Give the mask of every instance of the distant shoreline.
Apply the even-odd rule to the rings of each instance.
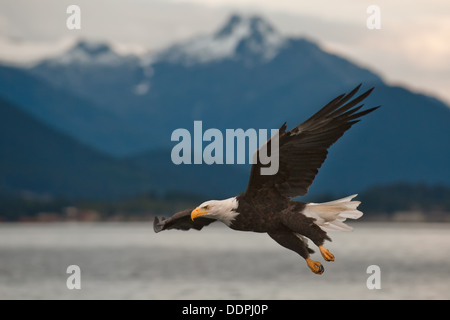
[[[126,223],[145,222],[152,223],[155,216],[170,216],[170,214],[165,214],[155,215],[149,214],[141,215],[129,214],[131,215],[123,214],[111,215],[104,217],[97,212],[92,210],[77,216],[68,217],[57,213],[42,213],[32,217],[26,216],[20,217],[16,220],[0,220],[0,225],[7,224],[23,224],[27,223],[34,224],[41,224],[64,223],[62,224],[79,223],[83,224],[86,223]],[[367,223],[384,223],[388,222],[399,223],[450,223],[450,212],[430,212],[426,213],[421,211],[399,211],[391,214],[383,213],[365,213],[361,220],[355,221],[351,221],[352,224]]]

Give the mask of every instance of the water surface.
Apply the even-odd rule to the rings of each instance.
[[[217,223],[199,231],[167,231],[155,234],[150,223],[106,223],[86,224],[69,223],[65,224],[0,224],[0,299],[7,299],[450,299],[450,224],[355,223],[355,231],[344,233],[330,233],[333,241],[326,246],[336,257],[336,262],[324,262],[317,250],[312,258],[323,263],[326,273],[316,276],[307,267],[303,259],[296,254],[280,246],[264,234],[233,231]],[[69,276],[66,272],[68,265],[79,265],[81,272],[81,290],[68,290],[66,283]],[[380,266],[381,289],[369,290],[366,284],[368,277],[367,268],[372,265]]]

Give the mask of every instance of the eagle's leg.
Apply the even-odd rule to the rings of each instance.
[[[321,274],[324,272],[324,268],[320,263],[309,258],[309,254],[313,252],[312,250],[308,248],[306,244],[302,239],[302,238],[298,236],[294,233],[289,230],[288,231],[272,233],[268,233],[269,236],[279,244],[284,247],[296,252],[305,259],[309,268],[316,274]]]
[[[319,247],[322,257],[327,261],[335,261],[334,255],[329,252],[323,245],[326,240],[331,241],[326,232],[319,227],[315,222],[315,219],[304,216],[306,215],[290,212],[283,216],[283,221],[284,225],[294,232],[302,235],[311,240],[315,245]]]

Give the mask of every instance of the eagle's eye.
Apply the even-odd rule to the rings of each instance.
[[[202,207],[202,209],[209,210],[210,208],[210,206],[208,205],[206,205]]]

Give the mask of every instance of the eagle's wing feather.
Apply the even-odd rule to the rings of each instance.
[[[257,162],[252,165],[247,193],[265,188],[274,188],[284,197],[294,197],[306,194],[309,188],[328,154],[328,148],[340,138],[353,124],[357,123],[359,118],[373,111],[379,107],[360,111],[363,105],[356,106],[372,92],[373,88],[351,100],[360,87],[360,85],[349,93],[340,95],[330,102],[307,120],[289,131],[286,131],[286,123],[279,130],[279,171],[274,175],[261,175],[261,167],[268,167],[259,161],[259,154],[264,147],[271,153],[271,138],[257,150]]]
[[[161,220],[155,216],[154,220],[153,225],[155,233],[165,230],[174,229],[182,230],[186,230],[193,229],[200,230],[204,227],[217,220],[202,217],[196,218],[193,222],[191,219],[190,212],[196,208],[192,208],[175,213],[172,217],[168,218],[161,218]]]

